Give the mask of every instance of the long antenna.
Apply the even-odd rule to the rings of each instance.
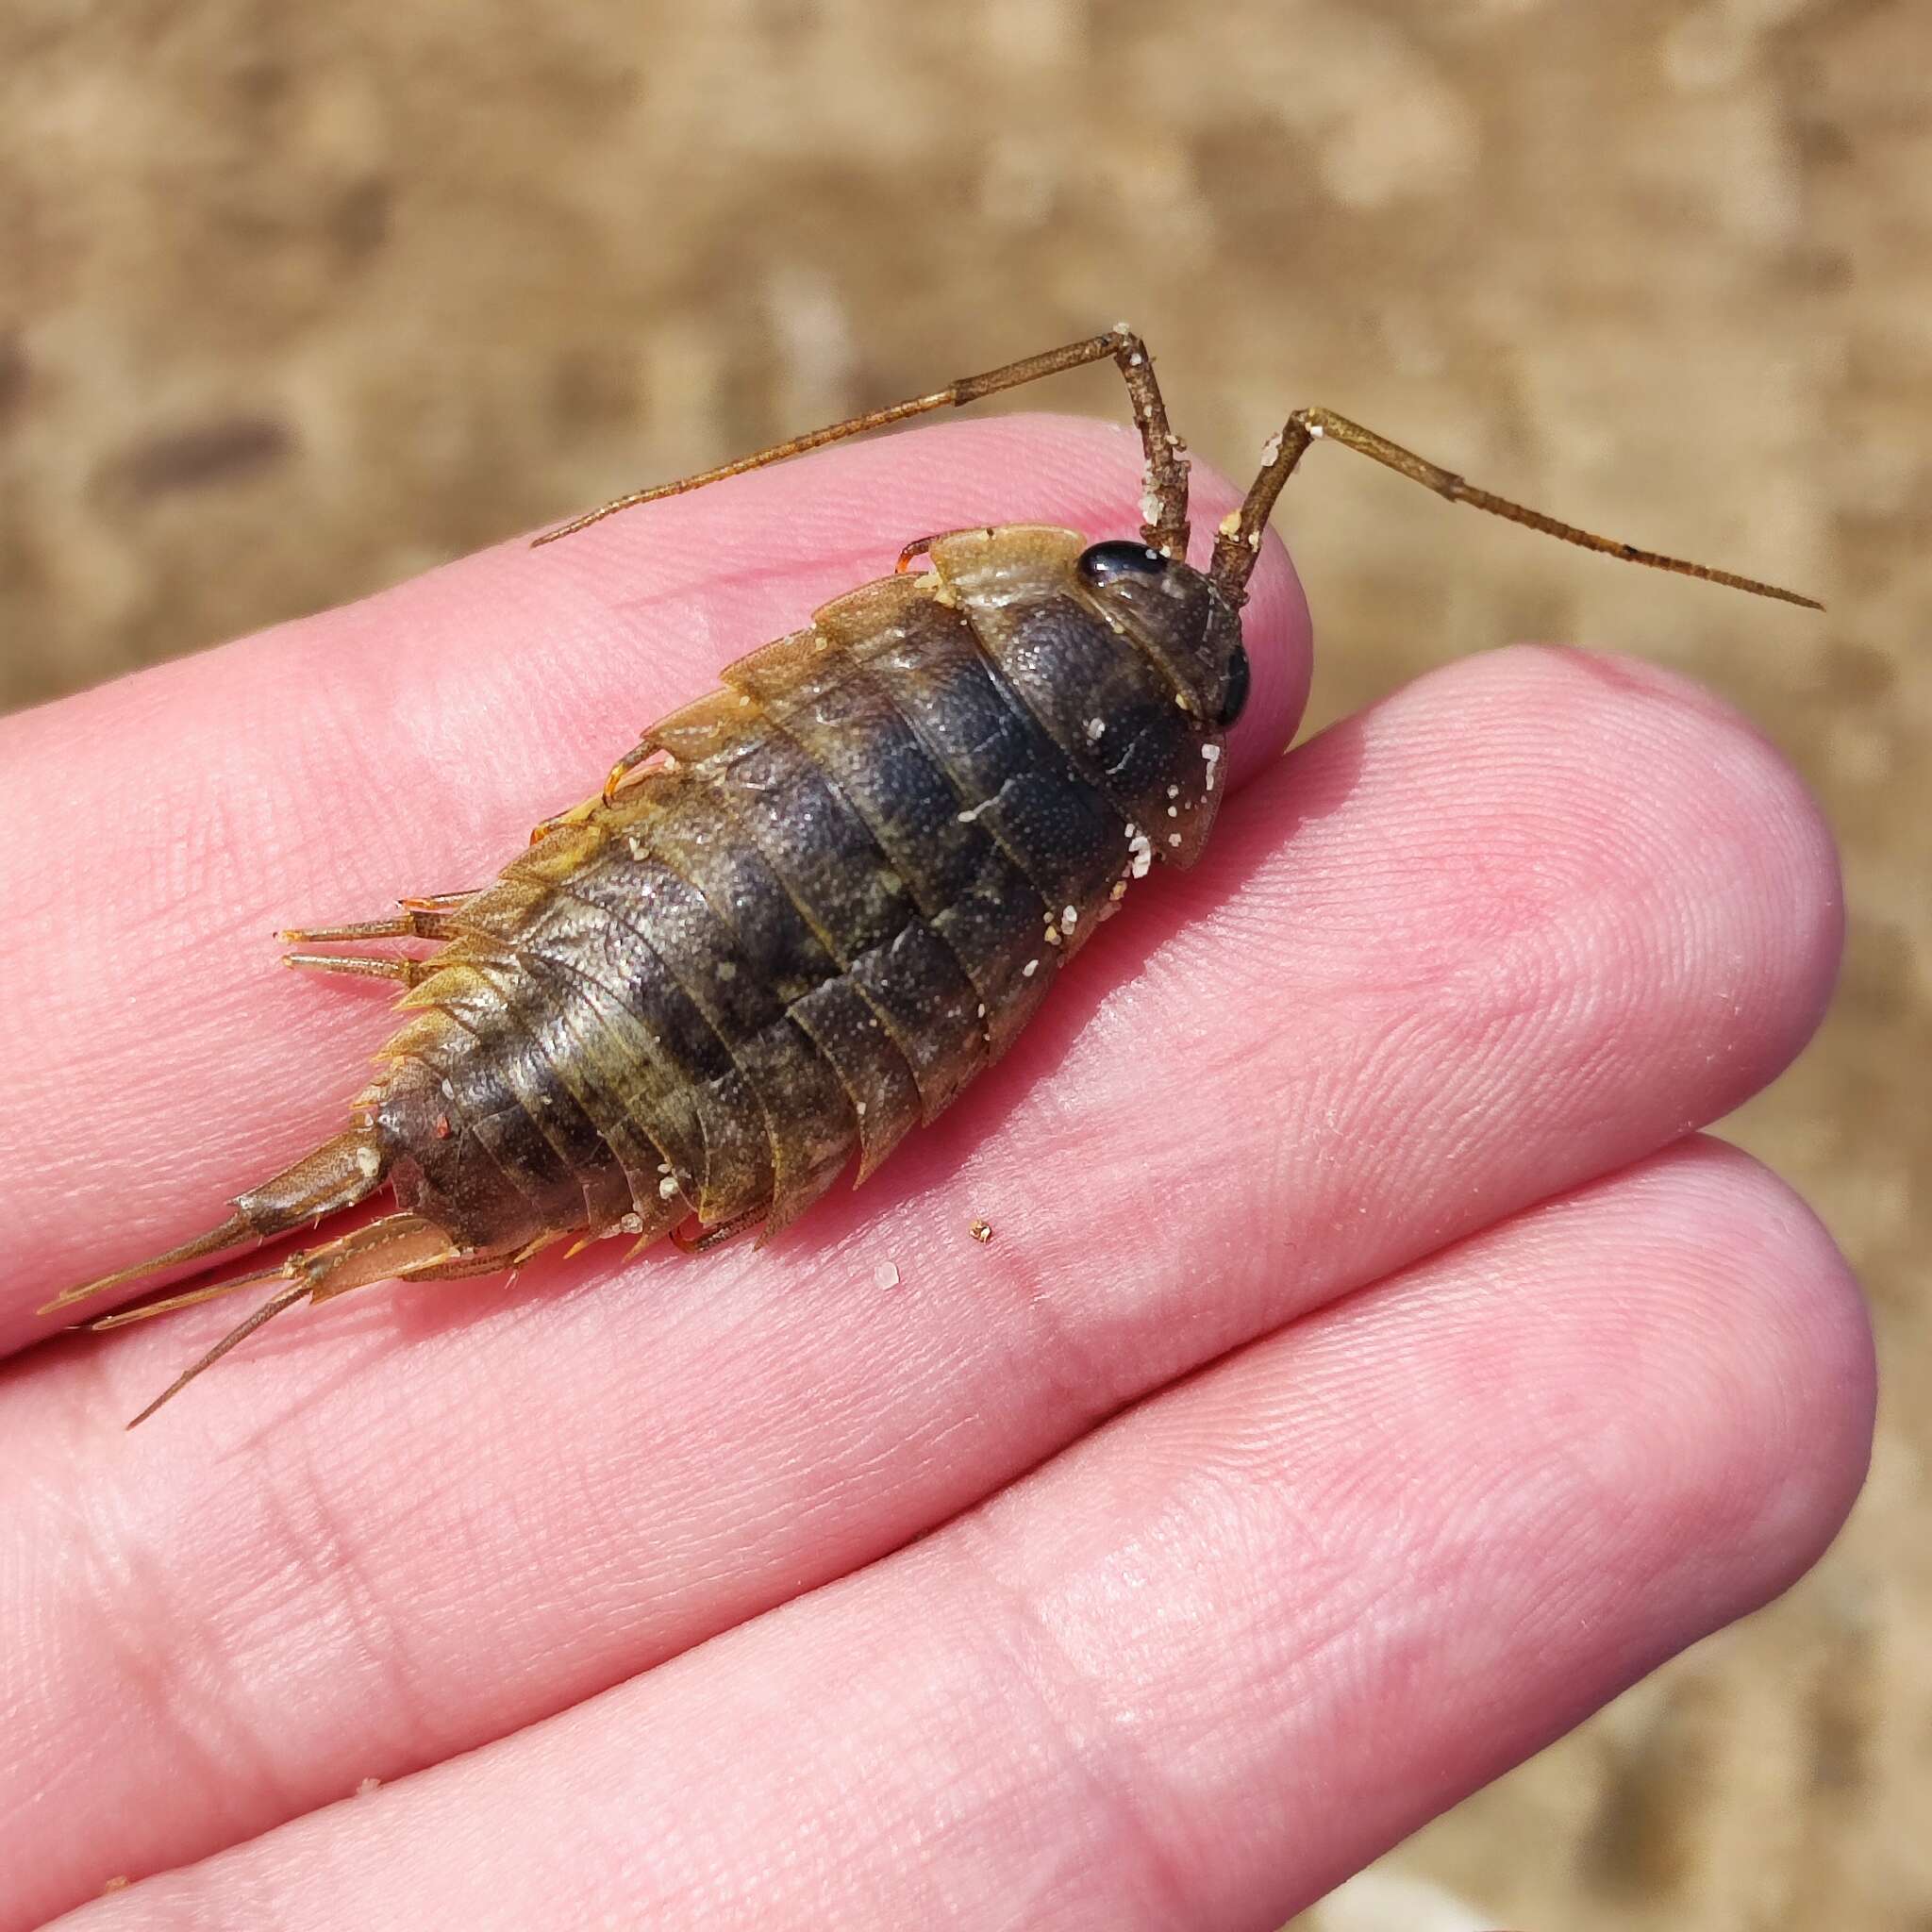
[[[1329,439],[1372,458],[1452,502],[1464,503],[1559,540],[1624,560],[1814,609],[1825,608],[1812,598],[1772,584],[1600,536],[1468,483],[1464,478],[1336,412],[1318,406],[1294,411],[1266,453],[1263,465],[1240,509],[1222,524],[1209,572],[1217,588],[1237,607],[1242,602],[1264,526],[1284,486],[1311,442]]]

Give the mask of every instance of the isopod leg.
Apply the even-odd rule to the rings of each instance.
[[[1145,459],[1142,541],[1169,556],[1184,556],[1188,539],[1188,467],[1179,441],[1172,433],[1149,353],[1139,337],[1122,325],[1112,330],[949,383],[944,388],[878,408],[683,478],[626,493],[532,541],[538,546],[574,533],[620,511],[659,498],[686,492],[857,435],[941,408],[958,407],[1093,362],[1113,358],[1125,381]]]
[[[933,545],[949,538],[964,536],[981,531],[990,538],[994,532],[983,525],[969,525],[930,533],[912,540],[903,546],[894,566],[894,575],[904,575],[910,571],[914,559],[928,553]]]
[[[766,1212],[761,1208],[710,1226],[699,1226],[688,1233],[681,1227],[673,1229],[670,1236],[673,1244],[682,1255],[692,1256],[703,1254],[749,1231],[766,1219]]]
[[[128,1423],[130,1429],[145,1420],[262,1325],[303,1300],[319,1303],[374,1283],[408,1276],[456,1258],[449,1237],[443,1230],[418,1215],[405,1213],[389,1216],[322,1245],[291,1255],[280,1265],[119,1317],[126,1321],[267,1281],[279,1280],[284,1284],[264,1303],[206,1352]],[[103,1325],[113,1325],[118,1318],[109,1317]]]
[[[543,820],[534,826],[529,836],[529,845],[536,846],[557,831],[584,823],[601,807],[608,807],[632,779],[669,765],[665,755],[647,739],[641,741],[612,766],[597,795]]]

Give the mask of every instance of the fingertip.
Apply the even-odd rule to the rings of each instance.
[[[1613,697],[1627,698],[1634,718],[1651,722],[1631,731],[1639,741],[1645,731],[1681,742],[1704,741],[1711,775],[1725,788],[1724,805],[1739,820],[1759,825],[1786,856],[1788,881],[1824,916],[1817,933],[1834,968],[1842,927],[1842,885],[1837,843],[1822,806],[1788,757],[1759,724],[1717,691],[1650,658],[1615,650],[1526,642],[1491,655],[1498,663],[1541,665],[1557,679],[1579,675]]]
[[[1658,771],[1676,789],[1715,892],[1736,887],[1737,916],[1754,965],[1739,996],[1756,991],[1762,1058],[1756,1084],[1765,1084],[1793,1059],[1816,1031],[1831,1001],[1841,967],[1846,924],[1842,871],[1836,840],[1819,802],[1790,761],[1757,724],[1719,693],[1648,658],[1572,650],[1557,654],[1628,696],[1627,760],[1641,775]]]
[[[1816,1563],[1840,1531],[1866,1478],[1876,1419],[1876,1357],[1870,1313],[1856,1275],[1829,1232],[1802,1198],[1768,1167],[1736,1147],[1702,1135],[1655,1161],[1650,1176],[1697,1268],[1690,1274],[1714,1297],[1701,1334],[1711,1412],[1732,1419],[1735,1548],[1749,1608],[1778,1594]]]
[[[1876,1376],[1871,1321],[1856,1279],[1830,1235],[1800,1198],[1768,1168],[1730,1144],[1699,1135],[1533,1212],[1484,1241],[1513,1248],[1515,1266],[1554,1285],[1589,1286],[1591,1303],[1563,1324],[1565,1365],[1552,1374],[1551,1416],[1596,1415],[1571,1445],[1595,1509],[1624,1521],[1635,1540],[1628,1570],[1633,1588],[1675,1597],[1682,1617],[1653,1631],[1668,1651],[1774,1598],[1819,1560],[1842,1525],[1864,1479],[1873,1438]]]
[[[1533,862],[1519,886],[1517,910],[1546,914],[1557,900],[1596,906],[1606,913],[1594,937],[1608,991],[1669,1003],[1680,1028],[1724,1043],[1711,1067],[1734,1106],[1781,1073],[1818,1028],[1835,986],[1844,937],[1843,890],[1835,843],[1820,807],[1791,765],[1757,727],[1718,695],[1645,659],[1570,647],[1519,643],[1429,673],[1383,708],[1386,736],[1434,724],[1432,762],[1411,780],[1406,806],[1418,853],[1430,852],[1438,825],[1455,811],[1465,847],[1481,846],[1480,876],[1513,860]],[[1667,919],[1670,943],[1641,985],[1610,971],[1622,939]],[[1472,758],[1466,722],[1473,712],[1484,721],[1480,762]]]

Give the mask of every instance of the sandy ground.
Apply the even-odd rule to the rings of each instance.
[[[1800,1066],[1732,1126],[1814,1199],[1871,1285],[1889,1379],[1875,1473],[1854,1524],[1822,1569],[1774,1608],[1686,1657],[1566,1742],[1448,1817],[1316,1916],[1332,1932],[1503,1923],[1553,1929],[1932,1924],[1931,1329],[1924,1291],[1928,1124],[1903,1074],[1928,1063],[1932,925],[1924,882],[1932,672],[1932,102],[1924,16],[1907,0],[1637,0],[1587,9],[1525,0],[1227,1],[1210,9],[1102,1],[916,9],[877,0],[441,4],[13,0],[0,18],[0,704],[21,705],[367,590],[560,511],[1130,315],[1159,352],[1176,417],[1203,455],[1239,470],[1291,403],[1325,400],[1527,500],[1629,537],[1819,590],[1824,621],[1577,558],[1329,456],[1295,484],[1287,515],[1324,642],[1316,723],[1454,654],[1527,635],[1622,643],[1697,674],[1757,719],[1824,797],[1847,848],[1853,948],[1837,1013]],[[1041,405],[1112,411],[1107,378],[1081,376]]]

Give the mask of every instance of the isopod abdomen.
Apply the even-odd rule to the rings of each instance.
[[[1139,541],[1026,525],[954,531],[908,543],[897,573],[832,600],[801,629],[729,664],[717,689],[650,727],[593,799],[548,823],[487,888],[405,905],[397,918],[291,934],[306,945],[415,935],[441,946],[429,960],[300,951],[293,963],[402,981],[401,1020],[340,1136],[235,1202],[233,1214],[198,1240],[61,1295],[55,1310],[392,1191],[393,1211],[277,1264],[106,1317],[108,1326],[274,1279],[272,1295],[136,1418],[137,1422],[283,1308],[393,1277],[422,1279],[504,1270],[557,1241],[621,1237],[696,1248],[743,1229],[776,1233],[850,1169],[865,1179],[915,1124],[931,1123],[1013,1042],[1069,960],[1156,864],[1193,865],[1213,825],[1225,738],[1248,691],[1240,614],[1262,525],[1301,454],[1325,435],[1459,499],[1588,546],[1775,596],[1791,593],[1609,542],[1490,495],[1345,419],[1316,409],[1293,414],[1203,570],[1187,563],[1187,471],[1139,340],[1120,329],[809,436],[669,489],[683,489],[874,425],[1110,356],[1125,375],[1148,463]]]

